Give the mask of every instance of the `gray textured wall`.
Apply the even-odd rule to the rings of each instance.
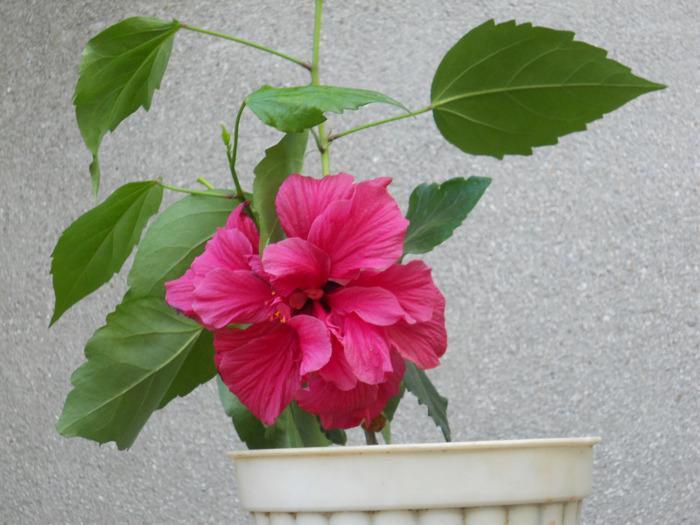
[[[332,150],[332,169],[361,177],[393,176],[392,192],[405,209],[409,193],[417,183],[473,175],[491,176],[495,180],[463,229],[427,258],[446,297],[451,344],[442,366],[430,375],[449,400],[454,440],[602,435],[596,451],[594,492],[583,512],[585,524],[700,524],[700,396],[698,155],[699,5],[696,1],[596,0],[380,2],[328,1],[322,43],[322,83],[380,90],[416,109],[427,104],[432,74],[442,55],[465,31],[491,17],[573,30],[580,39],[600,46],[643,77],[670,85],[669,89],[644,96],[555,146],[503,161],[465,156],[442,140],[427,115],[340,139]],[[223,453],[241,447],[210,383],[154,415],[130,452],[56,435],[54,426],[70,388],[69,373],[83,362],[82,346],[125,292],[123,276],[71,309],[51,331],[47,328],[53,305],[48,258],[61,231],[92,205],[88,173],[89,155],[77,129],[71,100],[82,48],[89,38],[112,23],[136,14],[170,18],[254,40],[302,58],[310,57],[313,1],[284,2],[126,1],[47,1],[3,0],[0,6],[0,328],[3,334],[0,359],[0,523],[244,523],[237,504],[232,462]],[[228,185],[227,168],[219,137],[219,122],[232,125],[242,97],[264,83],[302,84],[307,72],[276,58],[214,38],[185,32],[177,36],[169,68],[149,114],[139,112],[102,143],[103,197],[127,181],[161,176],[170,184],[189,185],[202,174],[218,185]],[[395,433],[398,442],[440,441],[441,435],[411,398],[398,411]],[[277,136],[248,115],[243,118],[240,169],[249,185],[252,167]],[[396,113],[389,108],[370,108],[329,121],[334,131]],[[307,173],[318,173],[318,161],[310,154]]]

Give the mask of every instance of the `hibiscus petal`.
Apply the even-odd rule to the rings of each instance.
[[[224,383],[255,416],[267,425],[273,424],[275,419],[294,398],[301,386],[301,380],[299,372],[299,342],[295,329],[285,324],[277,322],[266,322],[254,325],[245,330],[229,329],[217,332],[214,337],[215,363]]]
[[[350,201],[338,201],[331,203],[323,213],[316,218],[308,234],[308,240],[329,254],[332,262],[330,278],[340,280],[356,277],[358,269],[380,269],[387,268],[396,262],[402,254],[403,244],[408,222],[402,215],[396,202],[389,194],[383,184],[372,182],[358,183]]]
[[[313,317],[305,315],[298,315],[288,320],[287,324],[296,330],[299,340],[302,358],[300,369],[300,373],[302,376],[318,370],[328,363],[332,353],[331,340],[331,335],[325,323]]]
[[[204,252],[194,260],[191,267],[197,277],[204,277],[211,271],[218,268],[226,268],[233,271],[240,270],[249,270],[248,259],[253,253],[253,248],[247,237],[240,230],[219,228],[211,240],[207,242]]]
[[[205,326],[215,329],[221,329],[232,323],[246,324],[259,322],[271,319],[279,312],[279,316],[288,316],[288,311],[281,311],[280,307],[284,306],[277,303],[274,293],[268,284],[256,276],[250,271],[232,271],[226,268],[218,268],[208,273],[194,291],[194,298],[193,309],[201,318]]]
[[[259,234],[252,219],[244,213],[245,208],[250,204],[246,202],[236,207],[227,220],[226,229],[236,229],[241,231],[249,241],[255,253],[258,254],[259,242]]]
[[[355,387],[358,382],[357,378],[346,359],[344,349],[342,345],[336,337],[332,337],[332,354],[327,364],[317,372],[324,381],[333,383],[338,389],[346,391]]]
[[[171,306],[179,310],[185,315],[189,317],[196,317],[193,308],[193,300],[194,302],[193,292],[195,287],[194,282],[195,273],[189,268],[183,276],[175,280],[171,281],[165,283],[166,292],[165,297],[166,302]]]
[[[391,326],[386,328],[386,333],[393,347],[405,358],[415,363],[419,368],[424,369],[434,368],[440,364],[439,359],[447,349],[447,334],[444,313],[445,303],[443,295],[438,292],[438,301],[431,320],[426,322],[411,324],[401,321]]]
[[[393,324],[404,317],[405,313],[395,296],[391,292],[379,287],[346,286],[326,296],[326,301],[334,314],[345,316],[351,313],[356,313],[362,320],[373,325],[386,326]]]
[[[357,426],[370,414],[367,408],[376,403],[379,390],[378,386],[358,382],[353,389],[345,391],[338,389],[334,384],[323,381],[319,376],[309,380],[307,387],[299,392],[296,397],[300,407],[309,412],[321,416],[322,425],[326,428],[351,428]]]
[[[369,181],[363,181],[356,186],[367,185],[372,185],[383,188],[387,188],[392,181],[392,177],[378,177],[378,178],[367,180]]]
[[[405,363],[395,350],[391,355],[391,361],[394,371],[385,382],[378,385],[370,385],[358,382],[355,388],[347,391],[340,390],[334,384],[326,382],[316,376],[308,383],[307,387],[298,393],[297,397],[300,407],[310,412],[321,416],[321,422],[325,429],[340,428],[352,428],[364,422],[368,424],[378,416],[384,409],[388,400],[400,393],[400,384],[405,372]]]
[[[306,239],[314,221],[327,207],[330,203],[340,200],[349,199],[353,192],[354,177],[343,173],[333,176],[327,176],[321,179],[316,179],[295,174],[289,176],[281,186],[276,197],[276,206],[281,226],[289,237],[298,237]]]
[[[354,285],[361,286],[378,286],[390,292],[398,301],[405,314],[404,320],[410,323],[430,320],[436,307],[440,293],[433,281],[430,267],[420,260],[414,260],[406,264],[396,264],[383,271],[363,271],[355,282],[350,283],[349,287]]]
[[[332,354],[327,364],[317,372],[324,380],[332,382],[342,390],[348,390],[354,387],[357,383],[357,377],[346,359],[344,348],[338,338],[342,333],[342,329],[331,322],[330,316],[319,302],[315,301],[312,306],[311,313],[314,317],[322,321],[331,334]]]
[[[345,350],[345,356],[350,366],[359,380],[366,383],[373,384],[384,382],[388,374],[392,372],[392,368],[390,360],[390,350],[382,328],[366,323],[353,313],[343,319],[343,337],[341,341]]]
[[[327,254],[309,242],[299,238],[289,238],[282,241],[269,245],[265,250],[263,258],[263,266],[265,270],[271,276],[271,283],[276,290],[283,295],[287,296],[296,290],[319,289],[327,283],[330,266],[330,260]]]

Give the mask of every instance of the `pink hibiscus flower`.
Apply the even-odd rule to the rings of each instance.
[[[215,364],[225,384],[264,424],[270,424],[295,399],[303,409],[320,416],[324,428],[348,428],[369,423],[382,412],[388,400],[398,393],[405,369],[404,358],[423,368],[436,367],[447,346],[443,297],[433,282],[430,268],[421,261],[398,264],[408,223],[386,188],[392,179],[384,178],[354,184],[354,177],[343,173],[319,179],[292,174],[280,188],[275,202],[280,223],[288,238],[267,246],[261,259],[258,249],[259,235],[252,220],[243,213],[244,204],[235,209],[224,228],[220,228],[182,278],[166,283],[166,302],[215,332]],[[233,325],[250,325],[244,330]]]

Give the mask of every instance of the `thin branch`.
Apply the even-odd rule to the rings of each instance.
[[[186,29],[221,38],[232,41],[251,47],[270,53],[292,62],[301,66],[308,70],[312,70],[312,66],[306,62],[295,58],[267,47],[234,37],[213,31],[186,25],[187,24],[180,23],[180,27]]]

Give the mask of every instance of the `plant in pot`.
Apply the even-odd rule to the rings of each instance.
[[[575,40],[571,32],[490,20],[468,32],[449,50],[437,67],[427,107],[412,111],[383,93],[320,84],[318,64],[323,0],[316,0],[312,61],[307,62],[251,42],[174,21],[137,17],[118,22],[91,39],[83,52],[74,99],[79,129],[94,158],[89,168],[94,196],[98,201],[100,174],[98,151],[102,137],[142,106],[147,110],[166,68],[175,36],[186,31],[201,32],[276,55],[310,71],[309,85],[282,88],[263,85],[243,100],[231,130],[222,127],[223,149],[233,188],[216,188],[200,176],[198,189],[175,187],[160,179],[127,183],[66,228],[51,256],[56,301],[52,324],[74,304],[110,280],[137,246],[124,299],[85,345],[86,362],[72,375],[73,388],[56,427],[63,436],[79,436],[129,449],[152,412],[215,377],[222,403],[242,441],[252,450],[235,454],[241,501],[256,523],[439,523],[579,523],[580,501],[590,491],[593,438],[389,446],[391,420],[406,390],[417,397],[450,442],[445,400],[435,389],[424,370],[437,367],[447,347],[444,297],[434,283],[430,268],[416,256],[430,251],[451,236],[490,185],[487,177],[454,178],[439,184],[420,184],[412,193],[405,218],[389,191],[391,178],[369,179],[330,171],[330,146],[346,135],[411,117],[413,127],[430,112],[440,133],[454,146],[472,155],[529,155],[536,146],[550,145],[639,95],[665,87],[633,75],[628,68],[606,57],[606,51]],[[247,109],[284,135],[266,151],[256,168],[253,188],[244,189],[236,171],[241,114]],[[324,124],[327,112],[341,113],[371,103],[395,105],[396,116],[329,134]],[[368,444],[377,445],[379,432],[386,446],[344,447],[347,429],[360,428]],[[302,169],[306,151],[315,148],[321,156],[322,173],[310,174]],[[159,213],[164,189],[189,194]],[[426,486],[414,484],[417,470]]]

